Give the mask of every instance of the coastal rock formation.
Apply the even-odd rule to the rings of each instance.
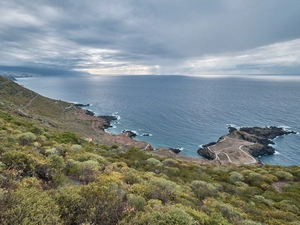
[[[89,104],[87,104],[77,103],[73,105],[80,107],[86,107],[91,105]]]
[[[177,148],[169,148],[169,150],[177,154],[179,154],[181,151],[181,149]]]
[[[117,117],[115,116],[110,116],[106,115],[104,116],[98,116],[98,117],[103,119],[105,122],[103,126],[104,126],[104,129],[106,129],[113,126],[109,125],[111,124],[111,121],[116,120],[117,120]]]
[[[104,121],[102,125],[103,126],[103,130],[113,126],[109,125],[111,124],[111,121],[119,119],[115,116],[103,115],[101,116],[96,116],[99,118],[103,119]],[[93,116],[94,118],[95,114],[93,111],[86,109],[84,110],[85,114],[86,114],[90,116]],[[76,104],[77,106],[80,105],[85,106],[82,104]]]
[[[216,158],[216,154],[208,148],[210,147],[208,146],[204,146],[206,147],[201,146],[203,147],[199,148],[197,152],[198,152],[198,154],[210,160],[212,160]]]
[[[295,134],[295,132],[293,131],[288,131],[283,129],[283,128],[272,126],[269,127],[263,127],[265,128],[256,127],[243,127],[238,130],[232,131],[230,132],[228,136],[235,138],[243,139],[243,140],[251,142],[256,144],[250,146],[246,146],[244,149],[248,150],[250,154],[256,157],[264,155],[268,155],[273,154],[275,153],[275,149],[271,146],[268,145],[273,144],[275,143],[271,140],[279,136],[285,135],[288,134]]]
[[[125,134],[127,135],[125,136],[132,138],[137,136],[138,135],[134,132],[129,130],[123,130],[122,133]]]
[[[208,159],[213,160],[215,159],[221,161],[233,162],[234,159],[237,165],[239,161],[245,162],[246,158],[254,163],[256,160],[252,156],[256,157],[266,155],[275,154],[275,149],[269,144],[274,144],[273,139],[279,136],[287,134],[295,134],[295,131],[289,131],[279,127],[274,126],[259,128],[261,127],[243,127],[238,130],[238,129],[232,127],[228,127],[230,133],[226,135],[219,138],[218,142],[212,142],[203,146],[197,150],[198,154]]]

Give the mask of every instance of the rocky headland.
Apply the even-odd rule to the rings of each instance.
[[[218,160],[221,164],[228,162],[238,164],[245,164],[258,163],[259,161],[253,157],[275,154],[275,149],[269,144],[274,144],[273,139],[279,136],[290,134],[295,134],[295,131],[289,131],[279,127],[273,126],[268,127],[244,127],[237,129],[233,127],[228,127],[230,132],[226,135],[219,138],[217,142],[212,142],[203,146],[196,151],[202,156],[208,159],[213,160]]]

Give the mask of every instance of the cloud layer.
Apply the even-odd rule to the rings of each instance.
[[[25,1],[11,0],[1,0],[0,5],[0,68],[15,68],[19,67],[57,69],[64,71],[83,71],[96,74],[185,74],[189,75],[208,74],[251,74],[268,73],[283,74],[287,73],[300,74],[300,29],[298,29],[300,18],[299,10],[300,6],[300,0],[253,0],[249,1],[231,0],[153,0],[149,1],[133,0],[126,0],[118,1],[114,0],[60,1],[56,0],[52,1],[32,0]]]

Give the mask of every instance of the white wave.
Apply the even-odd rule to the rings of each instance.
[[[283,125],[281,125],[277,127],[284,129],[282,130],[286,131],[292,131],[291,128],[291,127]]]
[[[114,114],[113,114],[111,115],[114,116],[118,119],[116,120],[119,120],[122,118],[118,115]]]
[[[226,124],[226,126],[227,128],[232,127],[237,129],[241,129],[239,128],[241,127],[234,124]]]
[[[153,136],[153,134],[149,133],[143,133],[139,136]]]
[[[275,151],[274,155],[280,155],[281,153],[277,151]]]

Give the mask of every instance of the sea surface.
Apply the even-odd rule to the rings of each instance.
[[[117,115],[120,119],[112,123],[113,127],[106,131],[117,134],[125,130],[135,131],[138,135],[136,139],[148,142],[155,148],[163,147],[183,148],[181,154],[193,157],[202,158],[196,153],[199,146],[216,140],[221,136],[228,133],[227,124],[238,127],[247,126],[280,126],[300,133],[300,77],[276,76],[247,76],[225,77],[220,76],[206,77],[166,76],[84,76],[70,77],[51,77],[18,78],[18,83],[38,93],[50,98],[79,103],[92,104],[88,109],[93,111],[98,115]],[[276,151],[275,155],[259,157],[263,163],[288,166],[293,165],[300,165],[300,135],[297,133],[276,138],[274,147]]]

